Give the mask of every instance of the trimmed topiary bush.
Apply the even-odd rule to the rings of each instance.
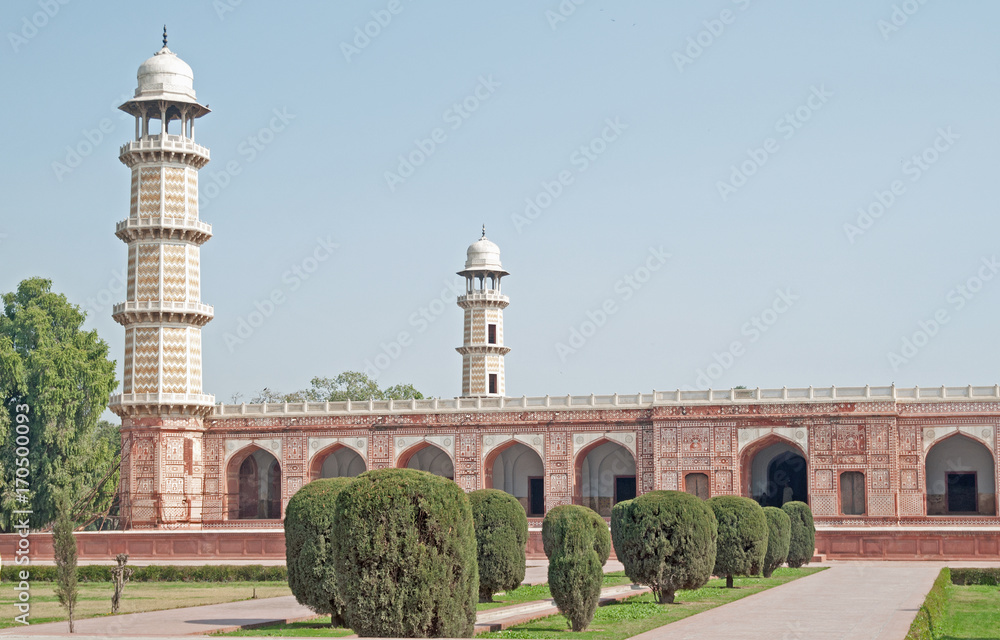
[[[726,588],[733,588],[733,575],[756,575],[761,572],[767,547],[767,521],[762,508],[753,499],[737,496],[724,495],[711,498],[707,501],[715,513],[718,527],[717,551],[713,573],[719,576],[726,576]]]
[[[425,472],[409,469],[381,469],[361,474],[339,494],[336,505],[333,542],[338,589],[350,627],[360,636],[393,637],[472,637],[479,585],[475,535],[471,509],[465,494],[454,481]]]
[[[289,587],[299,603],[309,607],[317,613],[331,615],[331,626],[338,627],[347,626],[343,614],[343,601],[338,597],[332,540],[337,495],[355,478],[330,478],[316,480],[306,485],[293,495],[287,506],[284,526]]]
[[[791,522],[791,532],[789,550],[787,561],[788,567],[797,568],[809,563],[815,552],[815,529],[811,509],[806,503],[798,501],[793,501],[783,504],[782,509],[789,515]]]
[[[791,520],[785,511],[776,507],[765,507],[763,510],[767,521],[768,533],[768,541],[763,566],[763,577],[770,578],[776,568],[780,567],[787,559],[789,549],[791,530]]]
[[[709,581],[715,564],[717,539],[717,527],[714,513],[706,502],[688,493],[676,491],[654,491],[614,505],[611,518],[611,533],[617,558],[623,563],[625,572],[634,583],[647,585],[653,590],[660,604],[673,603],[676,589],[698,589]]]
[[[596,609],[603,579],[603,566],[610,554],[610,537],[606,523],[594,510],[576,505],[564,505],[550,509],[543,521],[542,534],[544,551],[549,560],[548,575],[549,587],[559,611],[567,618],[573,631],[582,631],[591,623]]]
[[[528,522],[524,508],[514,496],[496,489],[485,489],[468,493],[475,527],[479,576],[479,600],[492,603],[494,592],[515,590],[524,579],[526,566],[526,546],[528,534]]]

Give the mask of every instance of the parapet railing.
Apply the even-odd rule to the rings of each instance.
[[[903,388],[883,386],[803,388],[653,391],[648,393],[577,396],[496,397],[436,398],[424,399],[323,402],[300,402],[228,405],[216,405],[211,415],[215,417],[282,414],[326,414],[419,413],[494,410],[570,410],[630,408],[708,404],[740,404],[789,401],[804,402],[859,402],[875,400],[900,401],[1000,400],[1000,386],[970,386],[961,387]]]
[[[198,144],[183,136],[168,134],[151,135],[137,140],[129,141],[120,147],[120,153],[136,151],[155,151],[162,150],[180,152],[195,153],[210,159],[209,149]]]

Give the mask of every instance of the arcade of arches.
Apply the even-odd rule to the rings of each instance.
[[[793,499],[811,504],[818,523],[842,520],[907,516],[911,518],[997,517],[997,466],[991,443],[979,437],[994,431],[980,428],[978,432],[939,431],[931,442],[929,431],[922,455],[917,448],[916,429],[901,432],[899,448],[915,450],[916,456],[899,455],[899,468],[893,477],[870,449],[888,446],[871,440],[885,437],[878,429],[863,432],[852,426],[851,436],[838,443],[827,441],[823,430],[797,440],[791,431],[766,433],[740,444],[732,471],[702,464],[711,458],[685,457],[688,449],[703,456],[704,446],[723,447],[719,432],[679,433],[679,440],[662,440],[664,451],[676,450],[677,462],[700,465],[671,467],[666,456],[652,486],[644,485],[644,477],[635,449],[624,446],[625,434],[588,438],[563,462],[549,462],[537,442],[534,448],[515,439],[482,454],[478,467],[459,457],[468,438],[416,442],[395,456],[395,462],[372,460],[366,441],[357,439],[359,449],[336,443],[309,456],[304,483],[317,478],[354,477],[370,468],[393,466],[423,470],[457,481],[464,489],[497,488],[516,497],[530,517],[540,517],[554,505],[572,503],[588,506],[607,518],[614,504],[651,489],[678,489],[704,498],[733,493],[749,496],[764,506],[778,506]],[[285,463],[294,472],[300,465],[266,449],[250,444],[226,462],[224,520],[280,520],[287,498],[301,485],[286,478]]]

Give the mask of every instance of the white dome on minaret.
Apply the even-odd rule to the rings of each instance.
[[[210,112],[208,108],[198,104],[193,84],[194,77],[192,68],[167,47],[166,27],[164,28],[163,47],[140,65],[137,72],[137,85],[133,99],[123,105],[123,110],[133,114],[151,107],[158,101],[168,101],[172,103],[186,103],[195,107],[195,118]]]
[[[482,237],[468,247],[467,254],[467,259],[465,265],[465,271],[489,271],[501,273],[504,275],[508,275],[501,265],[499,247],[485,236],[485,229],[484,227]]]

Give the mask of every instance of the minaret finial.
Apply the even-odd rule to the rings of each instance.
[[[485,228],[485,222],[482,227],[482,238],[484,238],[486,237]]]
[[[166,25],[164,25],[163,30],[163,47],[166,48],[167,46],[167,29]]]

